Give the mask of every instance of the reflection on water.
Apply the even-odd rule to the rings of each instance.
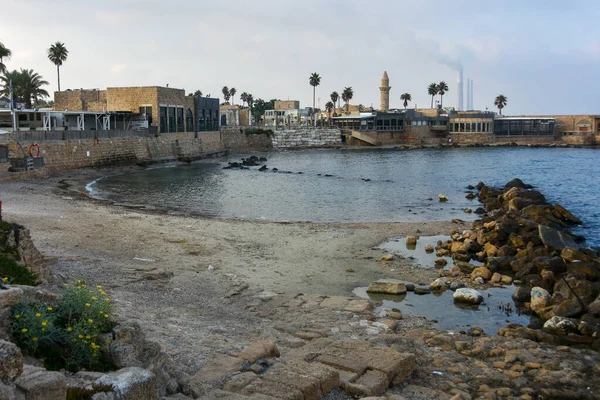
[[[484,297],[484,304],[474,305],[454,302],[452,291],[435,292],[425,295],[417,295],[411,292],[398,296],[366,292],[366,287],[356,288],[353,293],[362,298],[370,299],[384,309],[398,309],[404,314],[424,317],[429,320],[435,321],[435,328],[442,330],[467,330],[473,326],[481,327],[487,334],[492,335],[497,333],[498,329],[505,327],[507,323],[517,323],[526,326],[530,324],[530,317],[521,313],[514,303],[511,296],[514,290],[514,286],[500,288],[492,288],[480,291]]]
[[[561,203],[584,221],[587,229],[578,232],[586,235],[592,244],[600,245],[600,202],[595,201],[600,189],[600,179],[589,179],[600,175],[599,152],[593,149],[504,148],[427,149],[411,151],[332,150],[279,152],[265,154],[269,171],[260,173],[257,166],[246,170],[222,170],[227,161],[238,161],[243,155],[232,157],[221,163],[203,162],[169,168],[159,168],[133,172],[100,180],[89,186],[95,196],[121,203],[143,204],[154,207],[220,217],[296,221],[354,222],[425,221],[459,219],[471,220],[477,217],[462,211],[465,207],[475,208],[480,204],[475,200],[467,200],[465,186],[482,181],[490,185],[502,185],[516,176],[540,189],[549,200]],[[438,194],[445,194],[450,201],[442,204],[438,201]],[[567,181],[564,171],[570,171]],[[272,172],[274,166],[280,171]]]

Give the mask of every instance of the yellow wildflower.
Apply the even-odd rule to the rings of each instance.
[[[109,318],[109,314],[104,314],[105,319],[106,318]]]
[[[40,313],[36,313],[35,316],[39,318],[40,316],[41,318],[41,314]]]
[[[84,335],[80,334],[77,336],[81,339],[84,337],[82,336]]]
[[[77,280],[77,283],[80,284],[81,282],[81,280]]]
[[[74,329],[72,327],[68,327],[67,330],[69,332],[70,332]]]
[[[8,277],[4,277],[2,280],[3,282],[7,282],[8,281]]]
[[[95,301],[96,299],[97,301],[97,297],[93,296],[92,297],[91,299]]]
[[[86,335],[86,339],[91,339],[91,336],[90,335]]]
[[[88,323],[91,323],[89,324],[93,323],[93,320],[92,319],[88,319]]]
[[[42,328],[42,332],[45,332],[46,330],[46,328]]]
[[[52,307],[48,307],[47,309],[48,311],[52,311],[54,309]]]
[[[38,339],[39,338],[35,337],[31,339],[35,342],[39,341],[38,340]]]
[[[22,331],[24,333],[25,333],[29,330],[27,328],[23,328]]]
[[[46,325],[47,327],[47,321],[42,321],[41,325],[45,327]]]
[[[110,303],[110,298],[107,298],[105,299],[106,303]]]
[[[102,289],[102,286],[101,285],[97,285],[97,289]]]
[[[19,319],[20,317],[20,316],[18,313],[16,316],[15,314],[15,319]]]
[[[73,337],[72,342],[76,342],[77,340],[78,339],[74,338]]]
[[[92,305],[89,303],[84,304],[87,306],[85,307],[89,307]]]

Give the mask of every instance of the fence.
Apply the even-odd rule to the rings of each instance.
[[[103,139],[120,138],[143,137],[150,137],[150,130],[146,128],[147,129],[133,130],[83,130],[45,131],[20,131],[15,133],[16,141],[18,142],[25,141],[27,142],[32,141],[36,142],[40,141],[59,140],[86,140]]]

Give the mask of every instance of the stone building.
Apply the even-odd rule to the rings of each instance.
[[[450,134],[471,133],[494,133],[494,121],[495,113],[486,111],[448,111],[448,131]]]
[[[278,111],[289,110],[300,109],[300,102],[296,100],[276,100],[274,103],[274,109]]]
[[[218,129],[219,119],[218,99],[211,99],[194,96],[186,96],[185,90],[173,88],[153,86],[146,87],[115,87],[104,90],[93,89],[89,90],[83,89],[55,92],[55,110],[59,111],[108,112],[128,113],[145,117],[148,126],[153,126],[157,128],[159,133],[188,132],[194,132],[196,128],[194,121],[198,122],[198,130]]]
[[[380,93],[380,110],[385,112],[389,110],[389,100],[391,86],[390,88],[389,84],[389,78],[386,70],[381,80]]]

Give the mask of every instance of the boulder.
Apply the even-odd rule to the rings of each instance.
[[[10,385],[16,378],[22,374],[23,370],[23,357],[20,349],[14,344],[4,340],[0,340],[0,381]]]
[[[143,331],[138,323],[134,321],[123,321],[122,323],[114,327],[111,334],[106,335],[106,340],[109,347],[109,352],[110,362],[119,368],[132,367],[147,367],[151,362],[160,352],[160,347],[157,343],[147,340]]]
[[[522,188],[513,187],[505,191],[502,196],[504,201],[508,202],[513,199],[518,198],[529,202],[533,204],[545,204],[546,200],[544,195],[538,191],[524,189]]]
[[[576,248],[578,247],[573,238],[569,235],[562,233],[562,232],[547,226],[539,225],[538,228],[539,236],[543,244],[547,247],[552,250],[562,251],[566,247]]]
[[[474,193],[470,192],[464,197],[470,200],[474,199],[477,196]]]
[[[512,187],[517,188],[526,189],[531,188],[531,185],[529,185],[525,184],[522,180],[518,178],[514,178],[505,184],[504,188],[507,189],[514,188]]]
[[[467,274],[471,274],[472,272],[476,267],[474,265],[467,262],[460,261],[456,261],[458,262],[455,262],[455,266],[459,268],[462,273]]]
[[[565,300],[558,305],[554,307],[554,315],[561,317],[575,317],[579,316],[584,313],[584,308],[578,299],[574,298],[569,299]]]
[[[434,263],[436,267],[441,268],[445,267],[448,264],[447,260],[446,260],[442,258],[437,258]]]
[[[105,375],[95,381],[94,385],[112,386],[112,392],[117,399],[122,400],[155,400],[158,398],[155,380],[155,376],[150,372],[144,369],[136,367],[128,367]]]
[[[516,259],[511,256],[506,256],[504,257],[489,257],[486,264],[487,268],[492,272],[497,272],[505,270],[511,270],[511,263]]]
[[[577,249],[568,247],[565,247],[561,252],[561,257],[567,262],[584,261],[588,261],[590,260],[588,256],[581,251]]]
[[[588,306],[588,312],[593,315],[597,317],[600,317],[600,298],[598,298]]]
[[[427,253],[431,253],[434,252],[435,249],[433,245],[431,244],[426,244],[424,248]]]
[[[450,288],[452,291],[456,291],[458,289],[466,287],[464,286],[466,285],[462,282],[458,281],[455,281],[450,284]]]
[[[498,257],[513,257],[517,254],[518,250],[509,245],[504,245],[499,248],[497,254]]]
[[[445,195],[441,194],[439,194],[438,197],[440,202],[444,202],[448,201],[448,199]]]
[[[474,304],[479,304],[483,302],[483,295],[479,292],[473,289],[467,288],[459,288],[454,292],[453,297],[455,302]]]
[[[571,276],[567,276],[557,281],[555,285],[554,284],[553,296],[556,297],[560,296],[563,300],[573,298],[577,295],[584,303],[589,304],[598,296],[598,287],[587,280],[579,279]]]
[[[575,319],[555,316],[545,322],[543,328],[545,330],[555,334],[564,335],[571,333],[577,332],[578,328],[578,321]]]
[[[502,280],[501,282],[506,285],[508,285],[512,284],[513,280],[513,278],[507,275],[502,275]]]
[[[513,300],[524,303],[529,302],[531,294],[530,290],[526,287],[522,286],[517,286],[514,291],[512,296]]]
[[[517,211],[521,210],[526,207],[536,204],[534,201],[528,199],[524,199],[520,197],[516,197],[511,199],[508,201],[508,206],[509,210],[513,210]]]
[[[567,265],[567,273],[579,279],[584,279],[589,281],[593,281],[597,280],[600,276],[599,264],[595,262],[573,262]]]
[[[537,313],[543,309],[549,306],[551,302],[551,296],[549,292],[545,289],[541,287],[536,286],[531,289],[530,296],[531,300],[530,301],[530,306],[533,311]]]
[[[441,290],[445,290],[447,286],[447,279],[445,278],[439,278],[435,280],[430,284],[429,288],[434,291]]]
[[[431,293],[431,289],[422,287],[415,287],[414,292],[417,295],[423,295]]]
[[[561,257],[538,257],[532,260],[532,264],[536,269],[538,273],[544,270],[552,271],[555,274],[560,274],[566,272],[566,265],[564,261]]]
[[[406,239],[406,244],[409,245],[415,245],[417,242],[417,237],[415,236],[407,236]]]
[[[50,372],[41,368],[25,365],[23,369],[23,373],[15,380],[15,386],[17,394],[17,399],[38,400],[64,400],[67,395],[66,378],[61,372]]]
[[[502,282],[502,274],[495,272],[490,279],[490,282],[496,284],[498,284]]]
[[[401,282],[386,280],[381,280],[379,281],[375,281],[370,284],[366,292],[375,293],[380,293],[396,295],[405,294],[407,291],[405,284]]]
[[[492,278],[492,274],[491,272],[488,268],[484,267],[477,267],[472,271],[471,276],[472,279],[477,279],[475,278],[480,277],[485,280],[490,280],[491,276]]]
[[[586,314],[581,317],[578,327],[579,332],[583,334],[583,335],[600,337],[600,319],[590,314]]]
[[[562,216],[562,218],[570,223],[578,225],[582,224],[582,221],[567,210],[559,204],[554,204],[554,208],[558,214]]]

